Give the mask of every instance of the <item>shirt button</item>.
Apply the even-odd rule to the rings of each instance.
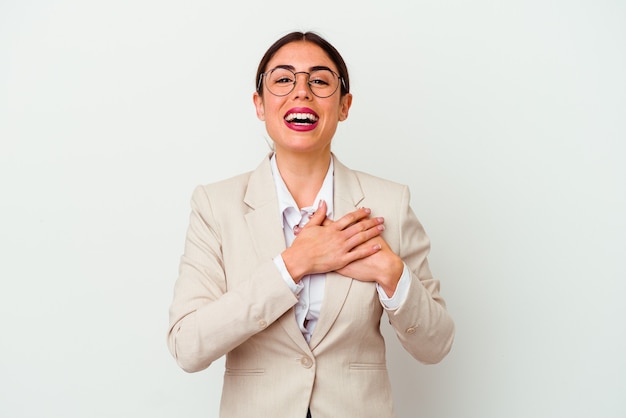
[[[306,368],[311,368],[313,364],[312,360],[310,358],[305,356],[306,357],[302,357],[300,360],[301,365]]]
[[[408,334],[414,334],[416,331],[416,327],[410,327],[408,328],[407,328],[405,332]]]
[[[267,326],[267,322],[265,320],[262,320],[258,321],[258,323],[259,327],[264,328],[268,327]]]

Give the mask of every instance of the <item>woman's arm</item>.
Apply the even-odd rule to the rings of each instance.
[[[415,358],[421,362],[428,364],[437,363],[445,357],[451,348],[454,336],[454,322],[446,309],[444,301],[439,292],[440,284],[432,275],[428,264],[427,255],[430,249],[430,242],[423,228],[410,206],[410,191],[405,186],[400,206],[399,219],[399,231],[400,241],[398,254],[407,266],[411,274],[411,281],[406,298],[397,310],[387,310],[390,322],[399,340],[405,349]]]
[[[197,187],[192,198],[192,210],[186,238],[184,254],[181,259],[178,278],[175,285],[173,301],[170,308],[170,326],[168,334],[168,346],[180,367],[189,372],[204,370],[215,360],[238,346],[252,336],[266,328],[297,303],[297,299],[285,283],[273,261],[269,259],[256,267],[250,277],[238,280],[236,286],[227,289],[220,228],[209,199],[203,187]],[[241,263],[250,262],[242,257]]]

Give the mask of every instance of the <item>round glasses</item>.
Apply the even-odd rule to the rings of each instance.
[[[296,76],[304,73],[307,77],[307,82],[312,93],[319,98],[325,98],[329,97],[335,93],[340,85],[340,79],[343,84],[343,78],[333,71],[327,68],[316,69],[309,72],[299,71],[301,72],[295,72],[287,68],[281,67],[277,67],[259,75],[258,91],[260,89],[263,78],[265,78],[265,84],[269,92],[276,96],[285,96],[292,92],[296,84]]]

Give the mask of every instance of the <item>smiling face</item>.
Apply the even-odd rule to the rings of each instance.
[[[284,96],[277,96],[268,91],[267,85],[268,81],[264,79],[262,95],[255,92],[253,97],[257,116],[260,120],[265,121],[267,132],[274,142],[277,154],[294,153],[310,153],[314,155],[330,155],[330,145],[339,121],[347,119],[352,97],[349,93],[341,96],[339,88],[331,97],[319,98],[312,93],[306,74],[296,74],[296,84],[292,91]],[[268,63],[264,72],[278,67],[289,68],[293,73],[306,72],[325,67],[337,73],[338,69],[323,49],[313,43],[304,41],[297,41],[286,44],[278,50]]]

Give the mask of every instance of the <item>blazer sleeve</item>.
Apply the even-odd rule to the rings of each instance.
[[[243,279],[238,278],[236,287],[229,287],[224,267],[221,234],[234,232],[220,230],[220,222],[216,219],[211,201],[204,187],[200,186],[194,191],[191,202],[192,208],[186,237],[184,253],[181,259],[178,278],[174,287],[174,294],[169,316],[168,347],[180,367],[189,372],[204,370],[214,361],[238,346],[252,336],[266,328],[297,303],[297,299],[289,289],[272,260],[262,262],[254,268],[252,275]],[[231,210],[231,216],[237,215]],[[215,202],[221,201],[216,197]]]
[[[427,255],[430,249],[430,242],[423,228],[410,206],[410,193],[408,187],[404,186],[401,201],[399,217],[399,255],[408,267],[411,274],[411,281],[407,296],[398,309],[394,310],[387,310],[390,323],[403,347],[416,359],[425,364],[432,364],[441,361],[451,349],[454,336],[454,323],[446,309],[445,302],[439,293],[440,283],[432,275],[428,265]]]

